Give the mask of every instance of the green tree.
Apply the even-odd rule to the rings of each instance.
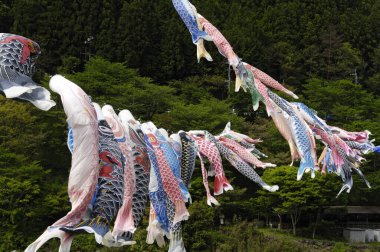
[[[227,122],[230,120],[235,127],[239,127],[243,123],[243,119],[233,114],[229,104],[219,101],[214,98],[202,99],[199,104],[192,104],[186,105],[179,103],[173,105],[172,109],[166,114],[159,114],[154,117],[154,121],[157,121],[161,125],[169,128],[174,131],[195,129],[206,130],[215,133],[220,133],[224,128]]]
[[[12,17],[10,11],[11,10],[9,6],[3,3],[0,3],[0,30],[3,32],[9,32],[12,22]]]
[[[335,197],[339,187],[339,183],[334,182],[333,176],[338,177],[334,175],[321,175],[317,173],[314,179],[310,179],[310,173],[306,173],[301,181],[295,181],[296,168],[284,166],[273,169],[266,170],[263,176],[263,180],[270,184],[276,184],[280,187],[279,191],[272,193],[262,190],[258,191],[258,197],[253,200],[253,204],[257,203],[262,207],[264,211],[268,211],[269,207],[281,220],[281,215],[288,214],[291,219],[293,230],[293,234],[296,235],[296,227],[301,215],[307,212],[314,211],[330,204],[334,203]]]
[[[324,119],[328,119],[328,124],[333,125],[340,126],[348,130],[355,131],[366,129],[377,135],[380,134],[380,129],[378,124],[376,121],[380,120],[380,114],[377,109],[380,105],[380,100],[371,93],[365,90],[362,85],[346,80],[330,81],[315,78],[309,80],[304,86],[305,104],[319,112],[319,116]]]
[[[124,109],[128,109],[138,118],[149,120],[157,113],[164,113],[170,108],[170,104],[177,99],[173,98],[174,90],[167,86],[161,86],[155,83],[149,78],[139,76],[137,70],[126,68],[122,63],[113,63],[98,57],[94,57],[89,60],[85,67],[85,71],[66,76],[80,86],[92,97],[94,102],[98,102],[101,106],[106,103],[112,105],[116,111]]]

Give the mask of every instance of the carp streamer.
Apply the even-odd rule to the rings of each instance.
[[[205,130],[180,131],[171,135],[164,129],[158,129],[153,122],[140,123],[126,108],[117,115],[111,105],[99,106],[76,84],[59,75],[51,77],[49,85],[51,90],[60,95],[63,107],[66,114],[69,131],[67,144],[72,154],[71,168],[68,183],[68,193],[72,209],[63,217],[48,227],[44,233],[26,248],[25,252],[35,252],[51,238],[60,238],[60,252],[69,251],[75,234],[84,232],[93,234],[96,242],[108,247],[118,247],[134,244],[133,236],[143,217],[146,207],[150,206],[147,243],[151,244],[155,242],[161,247],[169,240],[169,251],[186,251],[182,237],[182,223],[190,217],[185,203],[191,204],[191,196],[188,190],[198,157],[208,205],[220,205],[215,196],[233,189],[225,173],[222,163],[224,159],[245,176],[260,187],[271,192],[279,190],[278,185],[269,185],[256,173],[255,168],[275,167],[275,164],[266,163],[259,159],[268,157],[255,147],[261,140],[233,131],[229,122],[224,131],[215,136]],[[261,102],[290,147],[291,165],[298,159],[300,163],[296,178],[300,181],[306,172],[313,178],[316,172],[336,174],[341,177],[343,184],[338,196],[344,191],[349,192],[353,185],[352,173],[356,173],[370,186],[359,167],[364,155],[371,152],[380,153],[380,147],[373,144],[369,131],[351,132],[329,125],[313,110],[302,103],[288,101],[271,91],[276,90],[298,99],[296,95],[260,69],[242,61],[222,33],[205,18],[197,10],[188,0],[172,0],[173,5],[191,34],[192,41],[197,47],[197,59],[213,60],[204,47],[204,41],[212,41],[222,56],[226,58],[236,75],[236,92],[242,89],[251,95],[253,109],[257,110]],[[41,110],[48,110],[55,105],[48,90],[36,84],[31,78],[35,70],[35,63],[40,53],[40,46],[30,39],[14,34],[0,33],[0,89],[7,98],[17,98],[29,101]],[[321,141],[325,147],[318,159],[317,155],[316,140]],[[208,176],[214,176],[214,189],[210,190],[208,183]],[[205,165],[206,159],[210,165],[208,171]]]

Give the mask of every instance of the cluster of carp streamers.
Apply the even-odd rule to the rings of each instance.
[[[109,247],[117,247],[134,244],[133,234],[143,218],[149,197],[150,209],[147,243],[151,244],[155,242],[160,246],[165,245],[165,237],[170,240],[169,251],[185,251],[181,233],[181,223],[190,217],[185,205],[192,201],[188,190],[197,159],[199,158],[208,205],[219,205],[218,201],[212,196],[208,184],[208,176],[214,176],[214,196],[233,189],[225,175],[222,164],[223,157],[241,173],[266,190],[273,192],[279,189],[277,185],[270,186],[263,181],[253,168],[275,167],[276,165],[259,161],[266,156],[255,147],[260,140],[232,131],[229,123],[221,134],[215,136],[204,130],[183,131],[170,135],[163,129],[158,129],[152,122],[142,123],[135,119],[128,110],[123,110],[117,115],[112,106],[106,105],[101,108],[97,103],[93,103],[89,97],[79,86],[59,75],[54,75],[49,82],[50,89],[59,94],[66,114],[69,130],[67,143],[72,155],[72,161],[68,184],[68,193],[72,207],[70,212],[50,226],[37,240],[28,246],[25,251],[29,252],[36,251],[51,238],[57,237],[61,240],[59,252],[69,251],[75,234],[84,232],[93,233],[97,242]],[[296,95],[262,71],[242,61],[235,53],[226,38],[207,20],[197,12],[195,7],[187,0],[172,0],[173,4],[192,36],[193,43],[197,45],[197,53],[198,61],[203,57],[210,61],[211,57],[204,48],[204,40],[212,41],[234,70],[236,75],[236,92],[241,88],[251,93],[254,111],[258,109],[260,100],[265,106],[268,114],[289,144],[291,155],[291,166],[294,160],[301,160],[296,179],[300,180],[305,172],[310,172],[312,178],[319,169],[323,173],[334,173],[342,178],[343,185],[338,195],[345,190],[349,192],[353,185],[352,172],[356,173],[370,186],[359,168],[359,164],[365,159],[361,156],[370,152],[380,152],[369,139],[370,131],[350,132],[329,125],[312,110],[302,103],[289,102],[272,92],[269,88],[273,88],[297,99]],[[33,82],[34,64],[40,52],[40,47],[36,42],[18,35],[0,33],[0,88],[8,98],[19,98],[29,101],[42,110],[49,110],[56,103],[51,100],[49,91]],[[315,138],[321,140],[325,146],[321,156],[317,159]],[[205,167],[206,158],[210,165],[207,171]]]

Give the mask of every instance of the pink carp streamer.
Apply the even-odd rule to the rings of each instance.
[[[201,26],[208,34],[212,39],[213,42],[217,48],[220,54],[227,58],[229,65],[233,67],[236,77],[236,86],[235,91],[239,91],[241,85],[245,91],[246,90],[246,86],[241,79],[244,74],[244,69],[240,68],[241,64],[241,60],[233,50],[232,46],[230,44],[220,31],[214,26],[205,18],[202,15],[198,14],[198,20]]]
[[[254,87],[263,98],[263,101],[266,107],[267,113],[269,117],[273,111],[273,105],[269,97],[268,90],[268,88],[262,83],[260,79],[256,78],[255,74],[254,77]],[[246,69],[252,73],[253,73],[254,69],[255,68],[250,65],[245,63],[244,64],[246,68]]]
[[[228,60],[229,64],[235,68],[237,67],[240,61],[239,57],[237,56],[233,50],[232,46],[230,44],[220,31],[214,26],[205,18],[199,14],[198,13],[198,18],[201,25],[204,29],[211,37],[213,42],[218,49],[220,54],[222,54]]]
[[[201,166],[202,175],[203,179],[203,183],[206,190],[207,202],[208,205],[211,206],[213,204],[217,206],[219,206],[220,205],[218,201],[211,195],[208,184],[207,175],[207,171],[204,165],[204,161],[203,158],[199,152],[198,155],[198,156],[200,160]]]
[[[291,91],[287,89],[282,85],[267,74],[259,69],[254,67],[253,66],[251,70],[255,77],[259,80],[265,85],[269,87],[273,88],[279,91],[283,92],[296,99],[298,99],[298,96],[296,95]]]
[[[210,162],[213,169],[215,173],[214,188],[214,195],[219,195],[223,193],[223,190],[227,191],[229,190],[233,190],[233,188],[228,181],[225,175],[222,164],[222,160],[218,150],[214,144],[206,139],[204,136],[198,136],[191,134],[190,135],[196,142],[198,146],[198,149],[201,155],[207,157]]]
[[[246,135],[231,130],[231,124],[232,123],[228,122],[225,127],[225,128],[221,134],[221,135],[226,136],[226,135],[230,136],[228,138],[234,139],[236,141],[240,142],[244,142],[252,144],[254,144],[262,142],[262,140],[260,139],[253,139],[250,137]]]
[[[364,176],[357,167],[365,159],[361,156],[370,152],[378,152],[378,150],[369,138],[370,132],[367,130],[360,132],[349,132],[337,127],[327,125],[322,119],[317,116],[315,112],[302,103],[290,103],[272,92],[269,88],[273,88],[297,99],[299,97],[286,88],[277,81],[261,70],[241,61],[241,60],[233,50],[232,46],[218,29],[209,21],[198,12],[198,19],[202,27],[212,38],[215,45],[223,56],[227,59],[229,64],[234,68],[237,77],[236,88],[237,92],[242,84],[244,89],[248,88],[252,96],[252,101],[254,109],[258,109],[258,102],[261,101],[265,104],[268,115],[272,117],[273,121],[283,137],[287,140],[291,151],[292,165],[295,160],[301,159],[301,164],[298,172],[297,179],[301,179],[304,172],[312,171],[312,177],[314,177],[314,171],[319,170],[319,164],[323,165],[322,172],[333,172],[342,178],[344,184],[341,191],[345,189],[349,192],[352,186],[352,171],[356,172],[370,186]],[[317,150],[315,138],[322,140],[326,147],[317,163]],[[237,153],[237,146],[224,140],[223,144],[233,149]],[[225,133],[223,134],[229,138],[234,138]],[[242,146],[247,142],[241,141]]]
[[[219,137],[219,141],[221,141],[223,145],[230,149],[243,159],[246,162],[255,166],[256,167],[264,168],[271,167],[276,167],[276,165],[269,163],[263,163],[248,150],[235,141],[225,137]]]

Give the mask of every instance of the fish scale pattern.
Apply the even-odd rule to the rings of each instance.
[[[214,195],[218,195],[223,193],[223,189],[227,191],[233,189],[226,177],[223,169],[221,156],[215,144],[207,140],[204,136],[200,136],[190,133],[190,136],[194,139],[197,144],[199,153],[203,156],[207,157],[215,173],[214,188]]]
[[[265,85],[275,89],[279,91],[281,91],[297,99],[298,97],[291,91],[287,89],[277,81],[275,80],[270,76],[264,72],[257,68],[254,67],[252,68],[254,76],[257,78]]]
[[[199,19],[199,21],[207,33],[212,37],[213,41],[213,42],[218,49],[221,54],[228,59],[230,65],[234,67],[237,67],[240,61],[239,57],[237,56],[233,50],[232,46],[230,44],[220,31],[207,20],[207,19],[200,15],[198,15]]]
[[[160,172],[162,180],[163,187],[171,202],[175,204],[176,216],[174,221],[175,223],[188,218],[189,215],[182,197],[178,182],[171,169],[167,161],[163,152],[160,148],[159,142],[154,134],[148,133],[147,135],[149,143],[151,144],[154,150],[155,155],[157,159]],[[170,209],[167,209],[169,214]]]
[[[301,103],[293,103],[291,104],[295,104],[300,111],[304,112],[307,116],[311,118],[311,120],[310,124],[313,125],[317,124],[320,128],[329,133],[331,133],[331,130],[329,129],[327,124],[320,118],[308,107],[305,104]]]
[[[240,141],[239,144],[245,148],[248,149],[256,149],[255,145],[244,141]],[[233,139],[227,136],[226,137],[228,138],[232,140],[233,140]]]
[[[184,249],[184,246],[182,238],[182,225],[181,221],[179,222],[175,222],[175,213],[176,215],[175,204],[170,200],[168,200],[167,203],[168,214],[170,229],[169,237],[170,241],[169,247],[169,251],[177,251],[175,248],[180,247]],[[178,251],[183,251],[184,250],[180,250]]]
[[[120,149],[111,129],[105,120],[99,120],[98,125],[99,141],[98,145],[99,151],[99,174],[97,186],[97,189],[93,198],[94,205],[93,203],[90,219],[86,219],[73,227],[63,227],[60,229],[70,233],[80,232],[82,229],[88,232],[95,233],[95,237],[98,242],[101,243],[103,238],[110,228],[110,225],[116,216],[123,202],[124,180],[124,173],[125,161]]]
[[[218,203],[210,194],[203,158],[208,158],[215,173],[214,194],[221,194],[225,190],[232,189],[225,176],[222,165],[221,156],[228,160],[238,171],[267,190],[272,191],[278,190],[278,186],[268,186],[257,174],[248,163],[249,162],[258,166],[270,166],[256,159],[251,152],[255,150],[256,156],[265,156],[254,147],[255,141],[240,134],[234,134],[233,141],[228,138],[222,143],[207,131],[197,131],[189,134],[194,141],[181,137],[177,145],[171,143],[157,131],[155,139],[154,133],[145,139],[141,130],[130,126],[130,131],[136,181],[136,192],[133,196],[133,215],[137,226],[145,210],[148,191],[152,202],[150,220],[151,238],[156,238],[158,245],[164,245],[164,234],[171,240],[169,251],[185,251],[181,235],[181,221],[189,217],[184,201],[186,192],[194,169],[195,153],[200,157],[203,180],[207,194],[207,204]],[[301,103],[290,103],[268,90],[269,86],[297,98],[295,94],[287,89],[264,72],[245,63],[239,58],[221,32],[197,12],[188,0],[172,0],[173,5],[191,33],[193,42],[197,45],[198,62],[201,57],[212,60],[210,55],[204,50],[203,39],[213,41],[220,53],[226,57],[236,74],[236,92],[242,87],[250,91],[254,110],[258,109],[260,100],[264,103],[268,112],[291,148],[292,160],[302,158],[297,178],[301,179],[304,172],[310,169],[314,178],[314,169],[317,170],[315,137],[320,136],[327,146],[320,159],[328,169],[341,177],[344,184],[339,194],[346,189],[350,191],[353,184],[351,172],[355,172],[370,186],[362,173],[357,167],[365,159],[359,154],[371,151],[379,152],[379,146],[375,147],[369,139],[370,132],[348,132],[333,126],[329,126],[311,110]],[[100,161],[101,166],[97,192],[90,222],[83,230],[91,232],[104,226],[103,231],[107,230],[120,205],[120,188],[123,189],[119,176],[125,173],[116,171],[119,167],[123,168],[125,160],[118,160],[118,155],[110,144],[102,148],[100,145]],[[4,34],[0,34],[0,77],[26,85],[31,80],[28,76],[34,70],[31,62],[39,54],[39,47],[29,40],[18,36],[10,40]],[[85,211],[89,197],[83,197],[80,207],[74,207],[76,193],[81,194],[81,190],[74,190],[69,188],[69,193],[75,213],[67,216],[66,220],[72,217],[76,219]],[[83,172],[87,177],[94,170],[97,176],[97,154],[95,149],[95,164]],[[160,221],[168,226],[165,231],[155,225],[155,217],[159,220],[161,215],[167,218]],[[13,87],[15,83],[7,83],[0,79],[0,86],[9,98],[4,87]],[[97,180],[94,176],[93,182],[88,187],[91,195]],[[31,90],[27,90],[24,99],[32,100],[29,96]],[[77,181],[73,185],[81,189],[82,181]],[[45,234],[36,241],[46,241]],[[16,87],[12,93],[17,93],[22,88]],[[132,233],[127,232],[126,237],[132,237]],[[28,77],[20,80],[18,75]],[[73,177],[82,177],[74,173]],[[319,127],[312,132],[312,127]],[[71,246],[66,243],[63,248]],[[72,148],[70,138],[68,144]],[[8,41],[13,41],[10,47]],[[177,135],[172,140],[178,140]],[[65,230],[70,231],[71,226]]]
[[[190,182],[195,166],[196,157],[197,153],[197,148],[195,142],[189,135],[184,132],[180,132],[179,134],[181,139],[182,149],[181,170],[181,178],[186,186],[189,187]]]
[[[165,158],[177,181],[181,191],[182,196],[186,202],[190,197],[188,190],[181,179],[181,172],[180,161],[173,148],[165,137],[159,130],[156,130],[155,133],[156,139],[158,140],[159,146],[162,151],[164,154]]]
[[[312,149],[312,144],[309,135],[305,126],[302,122],[298,117],[291,106],[290,106],[288,102],[281,98],[277,95],[270,91],[267,91],[272,101],[277,104],[280,108],[288,114],[290,118],[292,133],[300,155],[301,159],[301,163],[298,172],[297,179],[300,180],[306,169],[312,169],[312,178],[314,175],[314,167],[316,163],[315,156],[314,158],[311,151]]]
[[[98,181],[98,189],[95,203],[93,207],[92,216],[95,217],[100,216],[105,219],[110,223],[116,216],[118,211],[121,206],[123,201],[124,179],[124,169],[125,161],[117,142],[115,139],[111,129],[105,120],[101,120],[99,123],[99,147],[101,159],[101,168]],[[101,155],[105,152],[105,156]]]
[[[346,141],[346,144],[351,148],[366,152],[369,151],[373,150],[376,147],[371,143],[360,143],[353,141]]]
[[[235,152],[235,153],[245,161],[249,163],[258,167],[264,168],[268,166],[271,166],[271,164],[267,164],[262,162],[259,160],[250,152],[238,143],[233,140],[230,139],[225,137],[220,137],[219,139],[223,145]]]
[[[245,148],[250,150],[257,158],[265,157],[269,157],[257,149],[255,145],[253,143],[249,143],[244,140],[238,141],[240,140],[236,140],[239,144]],[[223,134],[222,133],[223,137],[229,138],[227,139],[235,140],[235,138],[228,134]]]
[[[341,169],[338,169],[338,175],[340,175],[344,184],[341,189],[337,196],[337,197],[345,190],[347,190],[348,193],[351,190],[353,183],[351,171],[350,163],[347,159],[346,153],[345,152],[342,147],[338,145],[337,148],[339,154],[343,160],[344,161],[342,166]]]
[[[144,139],[144,135],[139,126],[136,124],[129,123],[129,127],[128,131],[129,137],[129,145],[132,150],[132,158],[135,174],[135,191],[132,198],[132,213],[135,227],[138,226],[145,212],[146,207],[148,198],[149,191],[148,187],[149,185],[149,181],[150,161],[148,156]]]
[[[166,206],[167,204],[167,196],[165,192],[163,187],[161,174],[160,174],[158,162],[152,145],[150,143],[146,135],[144,137],[147,146],[147,150],[151,164],[153,167],[154,174],[155,174],[158,186],[157,191],[151,192],[149,192],[150,200],[153,206],[158,221],[163,229],[168,232],[169,230],[169,224]]]
[[[135,229],[132,212],[133,194],[135,190],[135,176],[132,161],[131,152],[131,148],[128,146],[127,141],[128,136],[122,123],[116,114],[112,106],[108,105],[104,105],[102,109],[103,114],[107,122],[110,126],[113,132],[115,139],[118,144],[122,154],[125,159],[124,180],[124,185],[123,204],[119,211],[116,219],[114,224],[114,228],[112,233],[114,236],[118,236],[122,235],[125,231],[132,231]]]
[[[17,72],[25,75],[30,77],[34,74],[35,70],[35,62],[39,54],[40,49],[38,44],[33,41],[23,37],[11,34],[0,33],[0,64],[2,67],[2,71],[0,71],[0,78],[9,78],[10,81],[13,81],[17,75],[12,71],[7,70],[7,68],[11,69]],[[35,48],[35,51],[31,52],[29,48],[29,44]]]
[[[206,131],[205,132],[205,136],[210,142],[214,143],[221,155],[225,157],[238,171],[251,180],[266,189],[269,188],[274,190],[278,190],[278,186],[271,187],[263,181],[259,175],[255,172],[251,166],[250,166],[232,151],[226,147],[216,139],[213,135]]]
[[[313,130],[314,134],[319,136],[326,146],[329,146],[334,162],[338,169],[340,169],[344,162],[344,161],[338,152],[337,145],[332,135],[329,134],[325,131],[316,127],[314,127]]]
[[[196,44],[200,38],[208,36],[207,35],[207,33],[199,29],[198,25],[197,14],[195,9],[188,0],[172,0],[173,5],[175,8],[177,12],[185,24],[192,36],[193,43]]]
[[[35,42],[22,36],[6,33],[0,33],[0,91],[3,91],[7,98],[17,98],[29,101],[41,110],[48,110],[56,104],[54,101],[50,100],[50,92],[46,89],[36,84],[31,78],[31,77],[35,71],[35,64],[40,52],[40,46]]]
[[[254,87],[249,88],[252,89],[256,89],[255,93],[256,92],[258,92],[260,95],[261,99],[264,103],[266,107],[269,116],[270,114],[270,113],[273,109],[273,107],[269,98],[268,91],[267,87],[261,82],[262,81],[255,76],[254,77]],[[252,66],[246,63],[244,65],[246,66],[247,70],[251,72],[253,75],[253,72],[255,68]]]
[[[74,143],[73,130],[71,126],[68,126],[68,130],[67,145],[71,153],[73,153],[74,147]]]

